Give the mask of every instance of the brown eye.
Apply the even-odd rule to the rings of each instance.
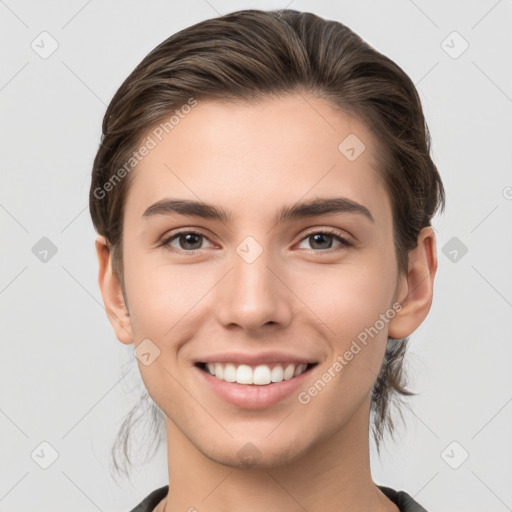
[[[336,232],[327,230],[323,231],[310,232],[308,235],[301,240],[306,240],[314,251],[323,251],[331,249],[337,249],[332,245],[338,242],[337,247],[340,248],[347,247],[352,245],[350,241],[340,235]]]
[[[202,249],[203,241],[207,239],[203,234],[197,232],[191,231],[183,231],[176,233],[165,239],[161,245],[172,250],[180,250],[186,252],[190,251],[194,251]],[[172,243],[177,241],[177,245]]]

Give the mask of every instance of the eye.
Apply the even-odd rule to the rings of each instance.
[[[333,248],[333,240],[338,241],[338,249],[352,246],[353,244],[346,238],[340,235],[337,231],[331,230],[319,230],[308,233],[301,241],[309,241],[315,253],[319,250],[324,251],[332,249],[336,250],[336,247]]]
[[[203,240],[207,240],[206,236],[198,232],[192,231],[181,231],[173,234],[162,241],[161,246],[166,248],[180,250],[186,252],[194,251],[202,249],[202,244]],[[177,241],[178,247],[172,244]]]
[[[302,241],[308,241],[311,245],[313,252],[324,252],[349,247],[353,245],[349,240],[341,235],[336,230],[320,230],[312,231],[300,240]],[[203,244],[204,240],[209,240],[205,235],[199,232],[182,230],[167,237],[161,242],[161,246],[170,250],[180,251],[186,253],[204,249]],[[333,241],[339,244],[333,247]]]

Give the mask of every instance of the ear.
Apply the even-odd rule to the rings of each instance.
[[[430,226],[422,229],[419,234],[417,247],[408,253],[409,261],[407,275],[402,275],[397,297],[397,301],[402,304],[402,308],[389,323],[388,336],[397,339],[406,337],[416,330],[426,317],[430,309],[433,296],[433,285],[438,263],[437,259],[435,233]]]
[[[124,298],[121,284],[119,278],[112,272],[110,247],[105,237],[101,235],[98,235],[95,243],[99,266],[98,280],[108,318],[112,326],[119,341],[125,344],[133,344],[133,338],[129,313]]]

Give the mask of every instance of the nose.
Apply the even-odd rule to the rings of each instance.
[[[277,329],[286,327],[291,322],[293,294],[287,286],[283,270],[283,265],[271,259],[270,251],[263,250],[254,260],[246,256],[243,251],[235,252],[231,261],[231,270],[216,288],[216,312],[219,322],[226,328],[237,326],[247,332],[255,334],[261,330],[265,331],[272,326]]]

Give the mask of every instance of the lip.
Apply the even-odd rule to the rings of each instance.
[[[262,409],[276,404],[288,397],[299,388],[304,385],[305,380],[308,379],[317,364],[316,364],[300,375],[291,379],[265,385],[247,385],[236,383],[230,383],[213,376],[196,365],[192,367],[194,371],[198,373],[198,377],[216,394],[225,401],[239,408],[255,410],[256,409]],[[218,359],[212,359],[204,362],[213,362],[215,361],[222,362]],[[231,354],[231,359],[226,359],[226,361],[233,361]],[[245,362],[239,364],[250,364]],[[307,362],[302,360],[299,362]]]
[[[214,363],[219,362],[224,363],[245,364],[250,366],[254,366],[262,364],[283,363],[292,363],[299,364],[303,363],[307,364],[319,362],[313,358],[307,358],[282,352],[273,351],[271,352],[261,352],[257,354],[246,354],[238,352],[223,352],[215,355],[205,356],[194,361],[195,364],[200,363]]]

